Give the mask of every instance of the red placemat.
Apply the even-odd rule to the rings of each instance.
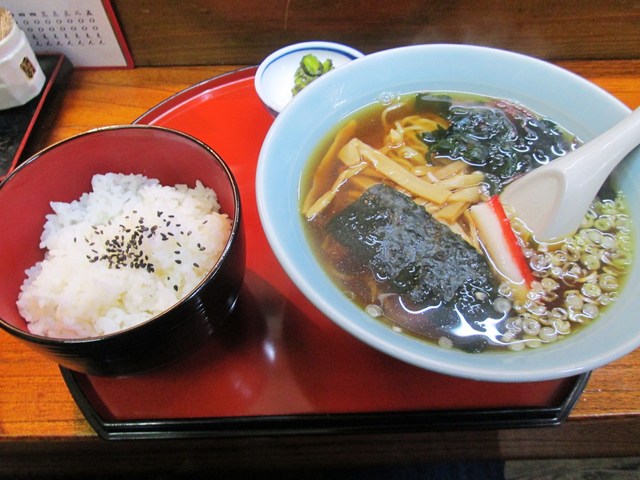
[[[135,121],[169,127],[191,134],[208,144],[225,159],[239,183],[247,238],[247,273],[239,304],[220,334],[189,358],[153,372],[125,378],[87,376],[63,369],[63,375],[76,401],[93,427],[105,438],[134,438],[264,434],[372,430],[535,426],[559,423],[566,417],[586,384],[588,375],[553,381],[529,383],[489,383],[445,376],[403,363],[371,348],[340,329],[308,302],[281,268],[269,246],[259,220],[255,196],[255,171],[261,144],[273,120],[256,95],[253,86],[254,67],[207,80],[173,96]]]

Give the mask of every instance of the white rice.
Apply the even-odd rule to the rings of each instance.
[[[91,192],[70,203],[52,202],[53,214],[47,215],[39,247],[46,249],[43,261],[26,270],[27,277],[21,288],[17,304],[21,315],[27,320],[30,332],[40,335],[58,338],[82,338],[112,333],[138,324],[166,310],[195,288],[217,261],[230,234],[231,224],[227,216],[221,213],[215,192],[198,182],[194,188],[178,185],[174,187],[162,186],[158,180],[139,175],[109,174],[93,176]]]

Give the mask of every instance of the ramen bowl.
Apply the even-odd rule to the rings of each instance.
[[[232,173],[221,158],[211,148],[194,138],[173,130],[152,126],[126,125],[97,129],[66,139],[39,152],[21,165],[0,184],[0,247],[3,252],[0,273],[3,285],[0,301],[0,328],[60,365],[76,371],[97,375],[127,375],[143,372],[182,358],[194,351],[212,336],[234,307],[243,281],[245,258],[239,191]],[[110,333],[67,338],[32,333],[17,306],[18,297],[26,277],[25,271],[44,258],[44,250],[39,247],[46,215],[52,213],[51,202],[73,202],[91,190],[93,175],[106,173],[139,174],[158,181],[164,186],[186,185],[194,189],[197,181],[215,191],[222,213],[227,214],[231,224],[230,234],[224,243],[220,257],[204,275],[174,304],[140,323],[121,329],[109,329]],[[174,232],[161,226],[162,211],[138,223],[148,226],[144,238],[136,237],[142,246],[152,231]],[[88,290],[98,296],[108,294],[100,278],[93,279]],[[75,276],[81,270],[85,279],[86,270],[69,266]],[[122,238],[129,243],[123,229]],[[122,270],[134,265],[129,262]]]
[[[256,185],[260,217],[270,244],[284,269],[309,300],[325,315],[348,332],[373,347],[405,362],[440,373],[483,381],[506,382],[527,382],[563,378],[590,371],[617,359],[635,349],[640,343],[640,324],[636,318],[640,303],[639,272],[635,258],[622,291],[616,302],[606,308],[596,321],[559,341],[523,351],[489,351],[470,353],[457,349],[449,349],[397,331],[363,311],[328,276],[310,243],[301,212],[302,194],[306,169],[319,145],[336,132],[338,125],[355,112],[383,99],[405,93],[430,91],[463,92],[515,101],[556,122],[584,141],[590,140],[629,114],[629,109],[605,91],[572,73],[537,59],[511,52],[475,46],[455,45],[418,45],[374,53],[341,68],[325,78],[320,78],[301,93],[275,121],[264,142],[259,159]],[[632,221],[640,219],[640,154],[636,151],[626,158],[612,175],[612,181],[626,196]],[[637,229],[633,229],[632,242],[638,244]]]

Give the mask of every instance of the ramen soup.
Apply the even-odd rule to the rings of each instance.
[[[331,279],[368,314],[397,331],[450,348],[474,352],[489,350],[521,350],[559,341],[591,322],[618,296],[631,261],[632,250],[629,218],[622,195],[610,184],[602,188],[576,234],[551,244],[537,242],[527,229],[499,199],[499,194],[513,179],[578,147],[580,142],[563,128],[518,104],[503,100],[455,93],[423,92],[380,101],[354,114],[319,147],[304,178],[301,209],[312,246]]]

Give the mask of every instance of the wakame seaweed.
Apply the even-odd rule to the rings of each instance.
[[[415,99],[416,110],[434,110],[451,124],[447,129],[441,129],[421,135],[421,140],[430,147],[430,155],[445,157],[455,160],[461,160],[484,172],[491,194],[499,193],[505,185],[518,175],[525,173],[558,157],[575,148],[575,139],[566,137],[558,125],[547,118],[538,118],[528,111],[508,102],[488,102],[484,105],[473,105],[453,104],[449,96],[430,93],[419,93]]]
[[[367,263],[378,280],[387,284],[397,293],[408,295],[408,301],[417,306],[442,302],[446,308],[439,308],[435,318],[439,328],[452,327],[460,322],[458,311],[471,323],[483,321],[496,313],[488,299],[493,298],[495,287],[491,270],[484,257],[446,226],[435,220],[420,206],[416,204],[407,196],[384,184],[378,184],[371,187],[356,200],[332,218],[327,227],[332,236],[363,262]]]
[[[415,99],[414,108],[417,113],[428,112],[434,113],[444,118],[447,118],[453,101],[451,96],[444,94],[440,94],[427,92],[418,94]]]

